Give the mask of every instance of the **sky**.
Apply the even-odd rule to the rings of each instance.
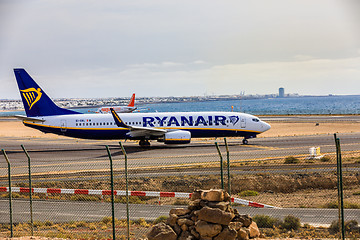
[[[297,93],[303,95],[360,94],[360,0],[250,0],[226,0],[222,1],[204,0],[184,0],[180,1],[166,0],[133,0],[129,1],[109,0],[104,1],[86,0],[63,0],[59,1],[37,0],[0,0],[0,99],[20,99],[13,72],[13,68],[24,68],[51,98],[87,98],[130,97],[133,92],[140,97],[192,96],[234,94],[264,94],[277,93],[279,87],[285,87],[285,93]]]

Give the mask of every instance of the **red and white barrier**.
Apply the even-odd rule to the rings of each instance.
[[[73,194],[94,195],[111,195],[111,190],[102,190],[80,189],[71,189],[49,188],[32,188],[32,193],[43,193],[47,194],[51,193],[66,194]],[[136,196],[159,197],[168,197],[187,198],[191,198],[191,193],[167,192],[140,191],[129,191],[129,196]],[[276,208],[276,207],[269,205],[254,202],[242,199],[236,198],[231,198],[231,202],[248,206],[260,208]],[[19,187],[12,187],[12,192],[29,193],[29,188]],[[119,196],[126,196],[126,191],[122,190],[114,190],[114,195]],[[9,192],[9,187],[0,187],[0,192]]]

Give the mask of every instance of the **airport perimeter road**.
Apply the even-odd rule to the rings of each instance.
[[[43,221],[50,220],[54,222],[85,221],[99,221],[106,216],[111,216],[111,204],[102,202],[77,202],[55,201],[40,201],[38,200],[33,202],[33,213],[34,221]],[[294,208],[272,209],[267,209],[243,207],[234,207],[242,214],[249,214],[253,216],[260,214],[267,215],[281,219],[289,215],[297,216],[302,223],[306,223],[323,226],[329,225],[333,221],[338,219],[338,209],[324,209]],[[142,205],[130,204],[130,219],[135,220],[142,218],[149,220],[154,220],[160,216],[168,216],[170,209],[177,207],[185,207],[183,206],[173,206],[167,205],[163,206],[155,205]],[[13,200],[13,220],[15,223],[20,222],[28,222],[30,218],[29,213],[29,201],[21,200]],[[8,200],[0,200],[0,223],[9,223]],[[345,221],[349,220],[360,219],[360,209],[345,209]],[[126,219],[126,205],[115,203],[115,217],[119,219]]]
[[[11,163],[13,176],[27,174],[27,158],[19,145],[24,144],[32,159],[32,174],[65,174],[82,172],[84,176],[97,172],[109,172],[109,161],[106,150],[104,145],[109,145],[114,159],[114,170],[123,170],[123,156],[117,141],[97,141],[69,139],[28,139],[8,138],[0,138],[0,147],[6,150]],[[195,139],[191,144],[182,146],[171,146],[153,142],[151,148],[140,148],[137,143],[128,141],[123,144],[128,154],[129,164],[129,169],[140,169],[149,168],[163,174],[165,170],[157,170],[161,168],[190,167],[218,162],[219,157],[214,144],[215,140],[203,140]],[[228,139],[231,162],[278,160],[282,163],[284,156],[309,156],[309,147],[320,146],[322,154],[335,155],[334,135],[316,135],[311,136],[284,137],[251,139],[249,145],[241,145],[241,139]],[[356,151],[360,151],[360,133],[341,134],[341,148],[343,153]],[[7,165],[3,156],[0,156],[0,179],[5,180],[7,175]],[[223,139],[218,139],[221,150],[225,154]],[[348,167],[360,167],[356,165]]]

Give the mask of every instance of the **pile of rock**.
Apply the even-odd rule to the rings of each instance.
[[[256,224],[249,215],[240,215],[236,209],[233,209],[230,205],[230,197],[224,190],[212,190],[214,189],[205,191],[201,190],[193,192],[191,198],[192,201],[188,208],[176,208],[171,210],[166,223],[160,223],[154,226],[147,235],[148,240],[174,240],[178,239],[183,240],[193,240],[197,239],[206,240],[233,240],[237,239],[242,240],[259,237],[260,233]]]

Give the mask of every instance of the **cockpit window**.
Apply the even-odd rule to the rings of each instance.
[[[252,121],[257,122],[261,121],[260,120],[256,118],[253,118]]]

